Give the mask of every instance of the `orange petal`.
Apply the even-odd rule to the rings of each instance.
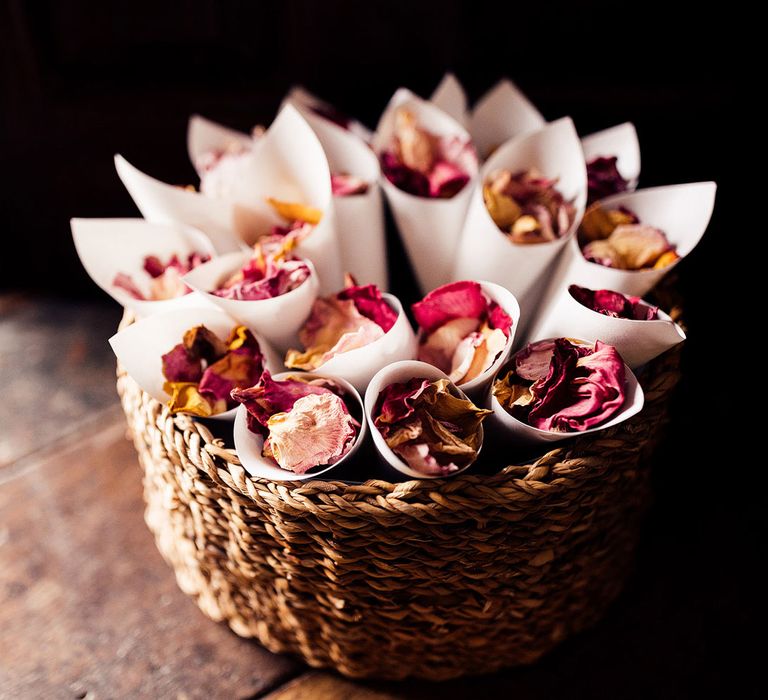
[[[281,201],[270,197],[266,200],[280,216],[289,221],[302,221],[314,225],[318,224],[322,218],[323,214],[322,210],[298,203]]]
[[[212,406],[210,402],[199,392],[197,383],[175,382],[165,382],[162,389],[171,396],[167,404],[171,414],[185,413],[201,417],[207,417],[227,409],[225,404],[222,410],[215,410],[220,407]]]

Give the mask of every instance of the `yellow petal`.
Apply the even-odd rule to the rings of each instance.
[[[314,225],[318,224],[322,218],[323,214],[322,210],[298,203],[288,202],[281,201],[270,197],[267,201],[279,215],[290,222],[301,221]]]
[[[165,382],[162,389],[171,396],[167,404],[171,414],[186,413],[201,417],[208,417],[219,411],[215,411],[215,407],[199,392],[197,383],[177,382]]]
[[[673,250],[669,250],[661,255],[655,263],[653,267],[656,269],[661,269],[671,264],[677,260],[680,256]]]
[[[499,228],[503,230],[509,229],[519,218],[521,214],[521,210],[515,200],[501,193],[495,191],[487,184],[483,189],[483,197],[490,216]]]

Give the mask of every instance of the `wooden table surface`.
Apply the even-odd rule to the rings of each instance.
[[[125,440],[124,425],[114,391],[114,363],[105,341],[117,324],[118,310],[103,305],[76,305],[0,296],[0,383],[3,393],[0,419],[0,698],[267,698],[285,700],[304,698],[424,698],[512,697],[523,699],[562,697],[682,697],[726,687],[736,672],[744,678],[758,647],[740,644],[753,616],[749,596],[756,591],[755,557],[749,535],[733,536],[743,523],[713,519],[723,511],[706,502],[693,510],[702,518],[678,517],[680,493],[662,479],[634,575],[626,591],[599,626],[567,642],[535,666],[480,678],[441,683],[360,683],[306,668],[298,660],[272,654],[204,617],[176,585],[173,574],[158,553],[143,520],[140,470],[132,446]],[[758,695],[760,684],[752,684],[743,695]]]

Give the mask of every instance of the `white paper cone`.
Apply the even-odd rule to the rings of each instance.
[[[115,277],[120,273],[128,274],[140,290],[148,295],[150,278],[143,268],[144,258],[149,255],[155,255],[165,262],[174,254],[183,259],[194,252],[213,257],[215,252],[209,239],[199,231],[180,224],[172,225],[153,224],[137,218],[94,219],[74,218],[70,221],[74,243],[81,262],[93,281],[121,305],[142,317],[179,308],[206,307],[210,304],[195,292],[177,298],[155,301],[136,299],[124,290],[113,285]]]
[[[235,207],[221,200],[213,200],[199,193],[190,191],[164,183],[141,172],[118,154],[115,158],[115,165],[119,176],[142,215],[147,221],[162,224],[185,224],[203,231],[211,240],[218,253],[225,253],[240,249],[243,245],[237,234],[237,221],[241,221],[247,229],[252,216],[247,210]]]
[[[431,96],[430,101],[443,111],[453,118],[463,126],[467,126],[469,118],[467,97],[463,87],[454,74],[450,73],[446,73],[437,87]]]
[[[366,390],[364,400],[366,417],[369,423],[373,440],[382,464],[389,466],[399,473],[411,479],[423,479],[448,478],[460,474],[471,466],[474,462],[446,476],[430,476],[414,470],[404,461],[393,452],[374,423],[374,417],[373,412],[380,393],[390,384],[398,382],[405,382],[415,377],[423,378],[432,381],[448,378],[445,374],[437,368],[429,364],[414,360],[396,362],[383,368],[373,377]],[[456,394],[462,398],[468,397],[451,382],[452,387],[456,390]],[[481,450],[484,437],[482,424],[480,430]]]
[[[640,148],[636,130],[633,124],[628,121],[619,125],[594,133],[583,138],[582,143],[585,159],[588,162],[598,157],[617,157],[617,168],[622,177],[628,181],[628,190],[633,191],[637,186],[641,165]]]
[[[426,292],[449,281],[457,245],[476,178],[476,173],[470,172],[471,179],[460,192],[450,199],[436,199],[414,196],[397,188],[385,178],[382,178],[382,186],[387,197],[409,258],[422,291]],[[393,136],[395,112],[398,107],[405,107],[414,114],[420,126],[435,134],[469,139],[469,135],[461,125],[434,105],[417,97],[407,90],[401,88],[394,95],[381,118],[373,142],[374,150],[378,153],[390,146]]]
[[[317,97],[300,86],[294,86],[287,94],[285,100],[297,106],[313,111],[318,108],[322,111],[335,111],[333,105]],[[373,132],[356,119],[350,119],[347,130],[360,138],[367,143],[371,141]],[[326,121],[330,120],[318,115]]]
[[[383,204],[379,185],[380,173],[378,159],[368,145],[357,136],[316,114],[305,107],[301,107],[300,111],[316,134],[325,152],[332,173],[353,175],[369,183],[368,191],[363,194],[337,197],[333,198],[343,271],[352,273],[361,284],[373,283],[383,290],[388,288],[386,247]]]
[[[518,87],[511,80],[504,79],[482,96],[473,109],[469,121],[469,129],[481,158],[487,158],[492,151],[510,139],[542,128],[546,123],[545,119]]]
[[[416,356],[416,337],[399,300],[390,294],[382,295],[392,308],[398,312],[398,317],[393,327],[382,337],[362,347],[337,355],[313,371],[324,376],[341,377],[353,384],[358,391],[364,393],[372,377],[383,367],[399,360],[413,360]]]
[[[238,144],[249,151],[254,145],[255,141],[251,135],[240,131],[229,128],[198,115],[192,115],[189,120],[187,134],[187,149],[190,160],[200,176],[201,172],[198,167],[201,160],[209,153],[219,151],[225,151],[233,144]]]
[[[234,427],[234,442],[237,454],[244,469],[252,476],[277,481],[298,481],[314,479],[339,467],[355,455],[365,441],[367,434],[367,427],[360,395],[350,383],[339,377],[332,378],[348,392],[347,400],[349,404],[356,403],[359,409],[360,427],[354,443],[347,453],[336,463],[322,468],[315,468],[304,474],[298,474],[280,467],[272,460],[262,456],[264,438],[247,428],[247,409],[242,405],[237,408]],[[275,374],[272,379],[279,380],[294,376],[318,378],[319,374],[296,371]]]
[[[162,356],[181,342],[186,331],[198,325],[204,325],[224,341],[238,322],[219,309],[211,308],[177,309],[142,319],[120,331],[108,340],[119,361],[129,375],[144,391],[162,404],[167,404],[170,397],[163,391],[164,377],[162,371]],[[251,328],[258,340],[266,368],[271,372],[282,370],[282,364],[278,356],[263,337]],[[236,408],[210,417],[225,420],[233,420]]]
[[[515,418],[506,411],[491,392],[486,406],[492,409],[493,413],[487,417],[489,428],[508,439],[511,444],[530,445],[552,443],[604,430],[619,424],[640,412],[644,404],[644,393],[631,369],[625,365],[626,379],[626,394],[624,403],[619,411],[610,420],[599,426],[577,432],[553,432],[535,428]],[[507,367],[501,370],[506,371]]]
[[[250,258],[249,253],[231,253],[212,260],[194,269],[183,278],[190,287],[200,293],[208,301],[264,337],[282,354],[291,346],[295,347],[298,339],[297,332],[309,315],[318,293],[318,284],[317,275],[311,261],[305,260],[311,271],[310,277],[298,287],[282,295],[268,299],[247,301],[222,298],[210,293],[233,274],[243,267]]]
[[[685,331],[660,309],[657,320],[639,320],[610,317],[587,308],[576,300],[566,288],[559,293],[557,300],[545,316],[540,316],[535,325],[531,328],[526,342],[555,337],[595,338],[615,347],[628,366],[634,369],[646,363],[686,339]]]
[[[498,149],[482,168],[478,185],[472,193],[472,200],[457,252],[453,279],[487,279],[508,289],[519,299],[525,324],[537,301],[530,292],[574,234],[583,214],[586,198],[586,170],[580,142],[570,118],[564,118],[547,125],[538,131],[511,140]],[[535,168],[548,177],[559,179],[557,187],[567,200],[572,200],[575,210],[573,223],[560,239],[549,242],[525,245],[513,243],[496,225],[485,206],[482,193],[482,184],[492,171],[506,168],[513,172]]]
[[[281,201],[301,203],[321,210],[324,216],[312,233],[297,249],[298,254],[313,261],[318,272],[322,288],[329,292],[342,286],[343,280],[331,193],[330,172],[323,149],[311,128],[295,108],[289,105],[282,109],[250,154],[238,157],[236,177],[226,199],[216,198],[166,185],[138,171],[120,156],[116,156],[116,165],[119,175],[146,219],[159,222],[181,222],[198,228],[210,236],[218,252],[229,252],[242,248],[242,241],[249,245],[282,221],[266,200],[271,197]]]
[[[547,310],[559,292],[574,284],[592,289],[607,289],[634,296],[644,296],[696,246],[707,228],[714,206],[716,185],[713,181],[643,189],[633,192],[614,195],[600,202],[606,208],[627,207],[637,215],[642,223],[659,228],[676,247],[679,259],[664,268],[638,271],[618,270],[587,261],[582,254],[575,236],[570,240],[554,274],[548,291],[538,313],[547,314]]]

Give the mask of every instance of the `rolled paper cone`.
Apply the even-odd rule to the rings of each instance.
[[[359,420],[360,424],[355,442],[346,454],[336,463],[315,468],[303,474],[299,474],[279,467],[274,460],[262,456],[264,439],[261,435],[251,432],[247,425],[247,409],[242,405],[237,408],[233,432],[236,451],[242,466],[251,476],[276,481],[299,481],[315,479],[321,476],[329,477],[332,470],[337,470],[345,463],[351,461],[364,443],[367,436],[367,429],[362,400],[356,389],[347,381],[338,377],[331,378],[346,390],[348,406],[351,414]],[[291,371],[274,375],[273,379],[280,380],[295,376],[312,379],[319,378],[318,374],[299,371]]]
[[[708,226],[714,206],[716,187],[714,182],[694,183],[641,189],[634,192],[617,194],[600,201],[601,205],[607,208],[627,207],[637,215],[642,223],[653,226],[663,231],[670,242],[674,245],[680,258],[664,268],[634,271],[611,268],[588,261],[582,254],[576,235],[570,240],[551,279],[537,314],[546,316],[551,305],[561,291],[574,284],[592,289],[606,289],[641,297],[647,293],[684,258],[695,248]]]
[[[397,320],[392,328],[381,337],[363,347],[354,349],[335,356],[314,370],[319,375],[333,377],[341,377],[353,384],[357,390],[363,393],[374,375],[383,367],[397,361],[414,359],[416,355],[416,337],[401,304],[397,298],[389,294],[382,295],[388,303],[398,314]]]
[[[322,113],[331,114],[337,111],[334,106],[311,93],[300,86],[294,86],[287,94],[284,102],[289,102],[298,107],[302,107],[302,113],[306,109],[314,112],[323,118],[333,123],[331,119],[322,117]],[[373,132],[356,119],[349,119],[347,124],[346,129],[367,143],[371,141]]]
[[[519,88],[511,80],[503,79],[482,96],[472,111],[469,121],[469,129],[481,158],[488,158],[493,151],[508,140],[540,129],[545,126],[546,120]]]
[[[255,140],[251,135],[222,125],[207,119],[199,115],[192,115],[189,120],[187,134],[187,149],[190,160],[200,176],[199,164],[202,158],[209,153],[221,150],[223,151],[235,144],[239,145],[246,149],[250,149],[255,145]]]
[[[573,236],[583,215],[586,199],[586,168],[580,142],[570,118],[564,118],[547,125],[538,131],[511,140],[498,149],[482,168],[479,183],[472,193],[472,200],[459,244],[452,279],[487,279],[508,289],[518,298],[524,319],[530,318],[536,302],[535,285],[545,274],[563,248]],[[566,232],[557,240],[534,244],[515,244],[499,229],[487,210],[482,193],[482,184],[491,172],[500,169],[508,169],[513,172],[535,168],[549,178],[558,178],[557,187],[566,199],[572,201],[575,211],[573,222]]]
[[[581,140],[586,163],[598,157],[617,157],[616,167],[623,178],[628,181],[628,191],[633,191],[637,186],[640,173],[641,163],[640,148],[636,130],[633,124],[628,122],[588,135]]]
[[[621,408],[611,419],[602,425],[577,432],[561,432],[549,431],[535,428],[515,418],[504,409],[491,390],[486,404],[493,412],[487,419],[490,430],[512,444],[529,446],[541,444],[553,443],[602,431],[620,424],[641,411],[644,404],[644,393],[634,374],[630,368],[625,365],[626,381],[626,396]],[[507,371],[508,367],[502,367],[493,382]]]
[[[515,336],[520,324],[520,308],[517,300],[511,292],[503,287],[491,282],[479,281],[482,290],[489,298],[497,303],[512,319],[512,324],[505,348],[487,370],[473,380],[457,385],[477,406],[484,405],[493,378],[497,371],[507,360],[514,346]],[[419,331],[417,340],[419,344],[423,337],[423,331]]]
[[[373,441],[382,465],[391,468],[400,478],[419,479],[450,478],[467,470],[474,462],[446,476],[430,476],[414,470],[403,460],[395,454],[387,444],[379,429],[375,426],[373,413],[380,393],[392,383],[405,382],[415,377],[422,378],[432,381],[449,378],[440,370],[429,364],[414,360],[393,363],[381,369],[372,379],[365,393],[364,401],[366,417],[369,423]],[[450,386],[457,396],[467,399],[463,391],[451,382]],[[484,437],[483,426],[480,425],[480,444],[479,455]]]
[[[250,258],[249,253],[233,253],[217,258],[194,269],[183,278],[184,282],[202,295],[207,301],[221,309],[232,317],[265,337],[282,354],[290,347],[295,347],[298,340],[298,331],[309,315],[318,293],[317,274],[310,260],[304,260],[312,273],[300,286],[286,293],[273,298],[258,300],[237,300],[223,298],[210,293],[215,290],[233,274],[243,267]]]
[[[382,184],[420,288],[425,293],[449,280],[459,239],[476,178],[476,172],[469,172],[470,180],[457,194],[448,199],[418,197],[401,190],[383,176]],[[461,125],[434,105],[417,97],[407,90],[401,88],[394,95],[382,116],[372,143],[377,155],[392,143],[396,108],[405,107],[414,114],[419,125],[430,132],[443,136],[455,136],[469,141],[469,135]]]
[[[387,262],[383,203],[379,184],[380,172],[378,160],[370,147],[357,136],[304,107],[297,107],[317,136],[325,152],[332,173],[354,175],[368,183],[367,193],[333,198],[343,271],[352,273],[360,283],[373,283],[383,290],[388,288]]]
[[[343,280],[331,193],[330,171],[323,149],[311,128],[295,108],[288,104],[281,111],[250,154],[238,162],[238,176],[226,198],[217,198],[171,186],[143,174],[117,155],[116,166],[121,179],[146,219],[159,222],[179,222],[194,226],[208,234],[218,252],[230,252],[252,244],[275,225],[284,223],[268,202],[269,197],[286,202],[296,202],[321,210],[323,217],[312,233],[297,249],[298,254],[311,259],[316,266],[323,288],[329,292],[342,286]]]
[[[186,331],[198,325],[204,325],[224,341],[238,322],[221,310],[213,308],[176,309],[142,319],[130,325],[111,337],[109,342],[120,363],[131,378],[150,396],[165,405],[170,397],[162,390],[165,380],[162,370],[162,356],[181,342]],[[282,361],[266,340],[256,330],[251,329],[259,343],[266,367],[270,372],[282,370]],[[236,407],[223,413],[211,416],[210,419],[233,420]]]
[[[145,256],[154,255],[166,263],[174,254],[183,260],[190,254],[195,252],[211,257],[215,256],[215,251],[209,239],[199,231],[181,224],[168,225],[151,223],[139,218],[92,219],[73,218],[70,222],[74,243],[81,262],[93,281],[121,305],[142,317],[179,308],[206,307],[210,304],[196,292],[165,300],[140,300],[113,284],[117,275],[121,273],[129,275],[141,291],[149,293],[149,276],[143,268]]]
[[[462,125],[466,127],[469,119],[467,97],[464,88],[454,74],[450,73],[446,73],[437,87],[430,97],[431,102]]]
[[[115,158],[115,167],[120,178],[143,217],[153,223],[173,225],[184,224],[201,230],[209,237],[218,253],[226,253],[241,249],[243,244],[238,232],[246,233],[256,227],[268,225],[265,221],[257,219],[249,210],[234,206],[222,200],[214,200],[196,192],[164,183],[140,171],[118,154]]]
[[[564,289],[560,291],[557,299],[547,314],[539,317],[536,323],[531,327],[525,342],[532,342],[542,338],[563,337],[585,337],[596,338],[615,347],[628,366],[633,369],[643,365],[686,339],[684,331],[664,311],[658,310],[658,319],[650,320],[639,320],[611,317],[592,310],[577,301],[568,290]]]

